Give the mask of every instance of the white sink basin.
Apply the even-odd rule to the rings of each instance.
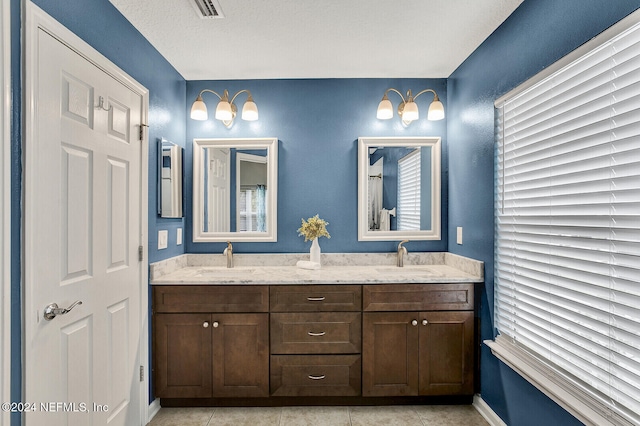
[[[209,277],[213,278],[236,277],[243,275],[248,275],[253,274],[256,270],[255,268],[239,267],[232,268],[220,267],[206,267],[198,271],[195,275],[199,277]]]
[[[381,274],[388,275],[419,275],[423,276],[436,275],[430,268],[422,266],[406,266],[404,267],[390,266],[376,268],[376,271]]]

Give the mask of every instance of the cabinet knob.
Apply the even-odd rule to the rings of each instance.
[[[203,327],[206,328],[210,327],[209,326],[209,322],[207,321],[206,321],[203,323]]]
[[[219,326],[219,322],[218,321],[214,321],[213,323],[213,327],[216,328],[220,327]]]
[[[418,321],[414,319],[414,320],[411,321],[411,325],[413,326],[417,326],[418,325]]]
[[[428,324],[428,321],[425,319],[422,320],[422,325],[425,326]]]

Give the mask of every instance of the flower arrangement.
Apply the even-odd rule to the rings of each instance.
[[[305,242],[324,236],[325,237],[330,238],[330,235],[326,229],[326,227],[329,223],[322,219],[320,219],[318,213],[316,215],[310,218],[308,218],[306,222],[303,218],[301,227],[297,231],[299,236],[305,236]]]

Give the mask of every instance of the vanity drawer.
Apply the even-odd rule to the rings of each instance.
[[[322,354],[361,353],[361,329],[362,325],[361,313],[349,312],[336,313],[330,312],[321,312],[317,313],[271,313],[271,354]]]
[[[270,303],[272,312],[337,311],[360,311],[362,304],[362,294],[360,285],[293,285],[289,286],[270,286]]]
[[[191,313],[206,312],[268,312],[269,298],[268,286],[257,286],[245,285],[236,286],[196,285],[192,286],[186,285],[153,286],[154,312],[165,312],[174,313],[187,312]]]
[[[460,284],[403,284],[363,285],[363,311],[411,311],[434,310],[474,310],[474,284],[462,283]]]
[[[361,355],[271,355],[271,374],[270,381],[271,395],[276,396],[357,396],[361,394]]]

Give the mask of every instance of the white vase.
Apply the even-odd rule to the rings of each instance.
[[[318,243],[318,238],[313,238],[312,243],[310,250],[310,261],[316,263],[321,264],[321,251],[320,247]]]

